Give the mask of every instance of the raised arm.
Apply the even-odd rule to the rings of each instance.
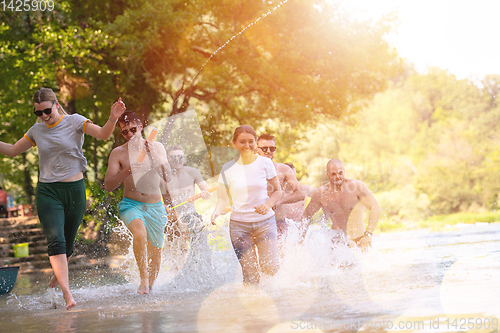
[[[118,101],[114,103],[111,109],[110,117],[103,127],[91,123],[87,124],[86,130],[86,134],[90,135],[98,139],[105,140],[109,139],[109,138],[113,132],[116,123],[118,119],[125,110],[126,108],[123,102],[120,97]]]
[[[108,168],[105,176],[104,185],[106,191],[110,192],[117,188],[124,180],[132,174],[131,168],[130,167],[124,170],[120,171],[120,167],[119,156],[118,148],[116,148],[111,152],[108,163]]]
[[[32,143],[25,137],[23,137],[17,141],[14,145],[6,143],[0,141],[0,153],[10,157],[14,157],[26,151],[31,147],[32,147]]]

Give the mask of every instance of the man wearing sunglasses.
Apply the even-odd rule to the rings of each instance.
[[[138,114],[126,110],[118,120],[118,124],[121,133],[127,142],[119,147],[114,148],[109,157],[108,166],[105,178],[105,189],[109,192],[124,184],[124,197],[119,206],[119,215],[121,219],[131,232],[133,236],[133,251],[139,269],[140,277],[139,294],[148,294],[156,280],[161,262],[161,250],[163,243],[164,231],[167,220],[167,213],[162,202],[162,195],[164,200],[169,201],[165,184],[169,179],[171,172],[163,145],[158,142],[150,142],[142,138],[143,126]],[[143,162],[138,162],[138,157],[144,148],[148,152]]]
[[[274,208],[278,234],[278,240],[280,244],[280,248],[283,241],[282,237],[286,237],[288,226],[286,219],[292,220],[294,217],[292,210],[288,206],[290,204],[305,200],[305,194],[304,194],[293,170],[287,165],[272,161],[276,169],[278,178],[283,194],[282,198],[277,202]],[[275,139],[273,135],[267,134],[261,134],[257,140],[257,151],[259,155],[273,160],[276,149]]]

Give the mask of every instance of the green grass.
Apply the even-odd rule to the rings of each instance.
[[[420,221],[417,225],[421,228],[430,228],[433,230],[441,230],[448,226],[452,225],[456,225],[460,223],[465,224],[473,224],[479,222],[491,223],[494,222],[500,222],[500,212],[469,213],[465,213],[457,213],[445,215],[436,215]]]
[[[383,221],[380,221],[378,225],[376,230],[378,230],[381,232],[385,232],[398,231],[407,230],[408,228],[405,221],[397,220],[399,221],[387,219]]]
[[[390,218],[380,222],[376,228],[381,232],[387,232],[408,230],[415,229],[429,229],[433,231],[445,230],[451,226],[459,224],[472,224],[480,222],[487,223],[500,222],[500,212],[469,213],[465,212],[458,213],[443,215],[435,215],[421,220],[409,221]]]

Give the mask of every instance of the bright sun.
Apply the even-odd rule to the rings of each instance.
[[[497,14],[500,10],[500,1],[488,0],[423,0],[419,1],[401,0],[342,0],[344,4],[356,10],[359,14],[359,18],[367,18],[376,19],[389,12],[396,12],[399,20],[399,26],[395,34],[389,37],[391,44],[395,46],[402,57],[407,59],[416,65],[417,69],[424,70],[429,66],[434,66],[449,70],[459,78],[471,77],[480,80],[484,75],[496,73],[500,74],[500,63],[497,58],[500,48],[496,40],[497,20]]]

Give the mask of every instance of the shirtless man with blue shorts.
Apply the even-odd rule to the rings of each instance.
[[[125,111],[118,120],[121,133],[128,142],[112,150],[110,155],[105,180],[105,189],[109,192],[124,183],[124,197],[119,206],[119,215],[133,235],[133,249],[139,270],[141,280],[138,290],[138,294],[148,294],[157,277],[161,261],[161,250],[163,243],[164,231],[167,220],[167,213],[162,201],[162,193],[165,199],[167,195],[165,183],[169,181],[170,169],[164,147],[161,143],[145,141],[142,137],[143,126],[138,115],[130,111]],[[148,152],[143,162],[137,162],[140,152],[144,149]]]

